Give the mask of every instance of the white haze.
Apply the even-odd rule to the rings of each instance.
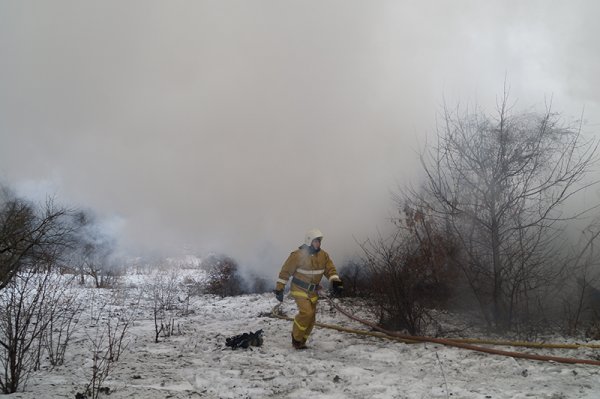
[[[240,262],[274,272],[310,227],[319,227],[325,234],[324,247],[339,261],[357,252],[356,242],[385,227],[394,211],[390,191],[419,175],[418,152],[433,129],[442,100],[493,107],[506,78],[519,107],[541,107],[552,97],[555,110],[577,118],[585,108],[585,132],[596,135],[600,130],[600,30],[597,23],[600,7],[597,1],[449,1],[337,1],[167,1],[54,1],[50,2],[6,1],[0,2],[0,180],[36,197],[54,193],[62,202],[96,210],[118,228],[122,252],[137,254],[149,251],[165,253],[221,251],[236,257]]]

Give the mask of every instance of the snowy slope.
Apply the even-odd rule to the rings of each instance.
[[[277,304],[271,293],[220,299],[212,296],[194,297],[190,305],[191,315],[176,317],[179,334],[154,343],[154,323],[151,317],[150,304],[143,302],[137,312],[137,320],[131,329],[129,345],[105,385],[111,388],[110,398],[308,398],[600,398],[600,367],[537,362],[483,354],[431,344],[406,344],[315,327],[308,351],[295,351],[290,344],[290,321],[258,316]],[[89,334],[85,314],[63,365],[52,370],[44,370],[32,375],[24,393],[11,394],[9,398],[73,398],[86,384],[91,364],[85,342]],[[264,329],[264,346],[250,350],[225,348],[225,338],[258,329]],[[334,311],[325,303],[320,303],[318,321],[364,328]],[[560,356],[600,357],[600,350],[581,349],[576,351],[568,350],[548,350],[544,353]],[[95,301],[102,301],[109,293],[88,288],[82,290]],[[292,299],[285,299],[283,310],[293,315],[295,308]],[[138,280],[136,289],[145,290]]]

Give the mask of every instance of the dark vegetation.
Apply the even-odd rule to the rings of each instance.
[[[426,179],[418,188],[401,188],[395,196],[399,216],[390,235],[372,238],[362,243],[363,259],[344,268],[342,274],[349,284],[348,293],[366,298],[382,324],[389,328],[405,329],[412,333],[421,333],[431,320],[429,309],[449,309],[474,314],[488,330],[530,337],[541,333],[563,331],[572,334],[585,330],[591,338],[597,330],[599,310],[598,291],[600,272],[595,249],[600,230],[597,222],[589,223],[580,237],[575,237],[566,229],[580,222],[582,216],[589,218],[594,207],[578,209],[572,198],[596,182],[586,176],[597,159],[597,141],[583,139],[579,125],[569,125],[549,107],[545,112],[515,112],[506,92],[491,115],[479,109],[464,112],[444,108],[434,144],[425,147],[421,160]]]

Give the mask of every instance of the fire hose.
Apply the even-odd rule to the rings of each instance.
[[[332,307],[349,318],[380,332],[379,334],[372,332],[352,329],[320,323],[314,323],[320,327],[329,328],[346,332],[397,340],[408,343],[428,342],[475,351],[491,354],[523,359],[543,361],[551,361],[559,363],[574,364],[585,364],[589,365],[600,366],[600,361],[588,359],[569,358],[545,355],[541,355],[495,349],[476,345],[472,343],[514,346],[521,346],[537,348],[555,348],[576,349],[580,347],[600,348],[600,345],[582,344],[552,344],[525,342],[516,342],[485,340],[476,340],[470,339],[464,340],[439,338],[423,336],[417,336],[395,332],[383,328],[373,323],[355,316],[341,307],[328,296],[320,296],[325,298]],[[278,304],[273,310],[272,315],[279,318],[293,320],[293,319],[282,315],[279,310],[281,304]]]

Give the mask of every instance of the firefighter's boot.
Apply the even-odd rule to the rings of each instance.
[[[300,350],[307,349],[305,342],[295,340],[292,334],[292,345],[295,349]]]

